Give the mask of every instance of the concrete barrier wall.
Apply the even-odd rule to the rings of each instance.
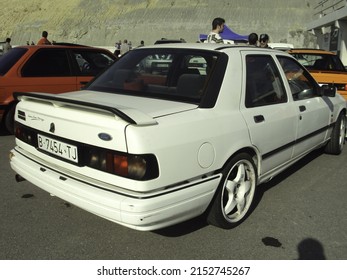
[[[129,39],[135,47],[144,39],[146,46],[163,37],[170,38],[183,38],[188,42],[196,42],[200,33],[208,33],[211,28],[211,22],[214,17],[223,17],[230,28],[235,32],[243,35],[247,35],[252,32],[261,33],[269,33],[271,42],[279,42],[292,43],[296,47],[315,47],[315,36],[305,31],[307,23],[313,19],[314,8],[320,0],[193,0],[189,1],[183,0],[68,0],[51,1],[31,0],[24,1],[20,0],[5,1],[0,0],[2,10],[0,34],[3,38],[12,37],[12,43],[18,45],[33,41],[36,43],[39,39],[43,30],[48,30],[50,40],[105,46],[114,45],[115,41]]]

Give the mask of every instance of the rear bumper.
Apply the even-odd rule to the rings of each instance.
[[[198,216],[204,212],[212,199],[221,178],[221,174],[216,175],[177,186],[173,189],[169,189],[164,193],[155,193],[144,196],[140,193],[131,196],[123,194],[119,192],[109,190],[82,180],[66,176],[60,171],[31,159],[20,152],[16,148],[11,151],[11,158],[10,162],[12,169],[25,179],[44,190],[54,195],[79,207],[104,218],[133,229],[145,231],[153,230],[169,226],[189,219]]]

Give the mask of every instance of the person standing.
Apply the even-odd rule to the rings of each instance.
[[[220,35],[223,31],[225,23],[225,21],[223,18],[217,17],[219,18],[215,18],[212,22],[212,31],[208,34],[207,38],[207,42],[210,43],[225,43]]]
[[[121,46],[122,44],[120,39],[119,41],[115,43],[115,51],[114,53],[116,57],[119,57],[120,55]]]
[[[130,50],[130,48],[127,40],[126,38],[123,42],[122,46],[121,44],[120,54],[121,56],[123,55]]]
[[[12,47],[10,43],[11,42],[11,38],[6,38],[5,44],[3,46],[3,54],[4,54],[11,50],[12,48]]]
[[[267,34],[261,34],[259,38],[260,43],[260,47],[265,48],[270,48],[269,44],[268,46],[269,39],[269,35]]]
[[[51,42],[46,38],[48,37],[48,33],[47,31],[43,31],[42,34],[42,38],[38,41],[37,45],[51,45]]]
[[[258,35],[255,33],[251,33],[250,35],[249,33],[248,39],[248,43],[250,46],[254,46],[257,47],[258,45]]]

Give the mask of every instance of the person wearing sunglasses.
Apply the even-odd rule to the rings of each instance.
[[[259,46],[263,48],[270,48],[269,44],[268,46],[269,39],[269,35],[267,34],[261,34],[259,38]]]

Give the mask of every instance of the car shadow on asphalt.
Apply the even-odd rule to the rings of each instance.
[[[266,192],[274,187],[314,160],[323,154],[323,149],[319,149],[312,152],[285,170],[268,182],[260,184],[257,188],[252,207],[247,215],[248,217],[256,209],[262,199],[263,196]],[[154,231],[154,233],[168,237],[177,237],[181,236],[186,235],[199,230],[207,226],[209,226],[206,220],[206,212],[198,217],[189,220],[172,226]]]
[[[254,200],[253,206],[255,209],[260,202],[265,192],[271,189],[279,184],[311,162],[320,156],[324,153],[323,149],[322,148],[313,151],[285,170],[281,172],[281,173],[273,178],[269,181],[265,183],[260,184],[258,187]]]

